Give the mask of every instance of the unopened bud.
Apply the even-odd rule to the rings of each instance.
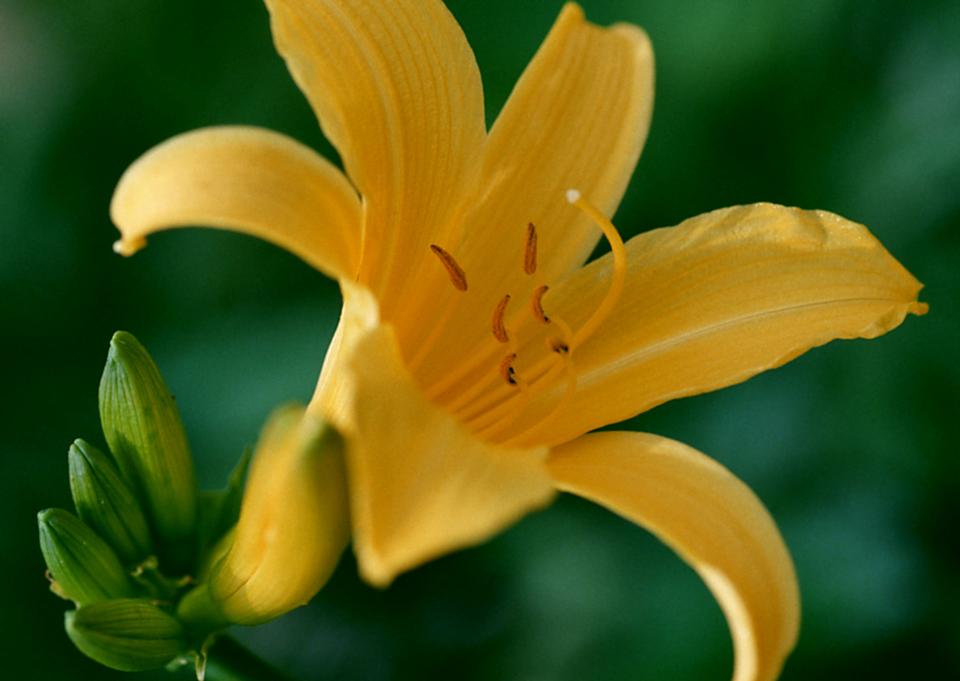
[[[349,539],[349,518],[342,439],[334,429],[306,413],[302,407],[288,406],[274,412],[263,431],[254,456],[232,544],[226,554],[212,569],[208,585],[211,599],[230,623],[253,624],[267,621],[307,602],[330,577]]]
[[[194,531],[197,492],[192,460],[177,406],[157,367],[146,350],[131,334],[120,331],[113,336],[99,391],[101,420],[105,437],[121,471],[137,493],[145,497],[146,505],[162,545],[170,549],[185,547]]]
[[[78,439],[71,446],[68,454],[70,485],[73,498],[79,517],[109,543],[121,558],[129,564],[141,561],[152,552],[153,546],[147,524],[139,503],[109,457],[85,441]]]
[[[50,574],[54,581],[53,590],[81,605],[86,605],[110,599],[127,597],[133,595],[133,586],[118,557],[111,547],[83,522],[68,512],[60,509],[47,509],[38,514],[40,546]]]
[[[65,625],[67,634],[79,650],[92,659],[106,666],[123,671],[144,671],[162,667],[184,652],[187,646],[182,625],[174,617],[150,602],[137,599],[117,599],[86,606],[66,614]]]

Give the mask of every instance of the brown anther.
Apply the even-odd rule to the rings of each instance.
[[[492,331],[494,336],[499,342],[504,343],[509,342],[509,337],[504,324],[504,316],[506,308],[511,298],[510,294],[506,294],[499,302],[494,312],[492,322]]]
[[[500,374],[507,383],[511,385],[517,385],[516,374],[514,367],[512,365],[518,355],[515,353],[510,353],[503,358],[499,367]]]
[[[468,287],[465,273],[461,266],[458,264],[451,254],[441,247],[435,244],[430,244],[431,251],[436,255],[447,271],[453,286],[460,291],[466,291]]]
[[[527,225],[527,233],[524,257],[524,272],[529,275],[535,274],[537,267],[537,233],[535,225],[532,222]]]
[[[550,323],[550,319],[545,313],[542,306],[542,299],[545,293],[549,290],[549,286],[544,285],[537,288],[534,292],[531,301],[531,306],[534,316],[543,323]]]
[[[549,342],[549,346],[552,351],[558,354],[562,354],[564,355],[569,353],[569,345],[565,342],[559,338],[555,338]]]

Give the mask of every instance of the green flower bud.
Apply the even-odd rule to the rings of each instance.
[[[69,512],[59,509],[47,509],[38,514],[40,546],[50,573],[54,581],[53,590],[81,605],[133,595],[133,585],[113,549],[85,524]]]
[[[133,493],[108,456],[85,441],[78,439],[71,446],[68,453],[71,492],[79,517],[90,526],[113,547],[119,556],[128,563],[141,561],[153,552],[153,544],[143,512]]]
[[[184,631],[178,620],[148,601],[133,599],[117,599],[82,607],[76,611],[66,613],[65,626],[68,635],[79,650],[92,659],[106,666],[123,671],[143,671],[162,667],[184,652],[187,646]]]
[[[99,390],[100,412],[104,434],[121,471],[137,492],[144,496],[155,529],[162,545],[170,550],[191,550],[186,544],[194,532],[197,493],[193,464],[177,407],[157,367],[144,347],[131,334],[120,331],[114,334]]]

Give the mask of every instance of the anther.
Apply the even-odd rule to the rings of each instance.
[[[550,323],[550,318],[545,313],[542,306],[542,299],[545,293],[549,290],[549,286],[543,284],[534,291],[531,301],[531,308],[536,319],[546,324]]]
[[[516,373],[514,367],[512,366],[517,357],[517,353],[511,353],[506,355],[501,362],[499,369],[501,375],[506,382],[511,385],[517,385]]]
[[[509,336],[504,324],[504,317],[506,308],[511,298],[510,294],[506,294],[499,302],[494,311],[492,322],[492,331],[495,338],[501,343],[505,343],[509,342]]]
[[[436,255],[447,271],[453,286],[460,291],[466,291],[468,287],[465,273],[461,266],[458,264],[451,254],[441,247],[435,244],[430,244],[431,251]]]
[[[537,267],[537,233],[535,225],[532,222],[527,225],[527,233],[524,257],[524,272],[529,275],[535,274]]]

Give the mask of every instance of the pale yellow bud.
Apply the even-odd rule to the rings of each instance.
[[[333,428],[306,413],[301,406],[286,406],[274,412],[263,431],[254,456],[232,544],[227,552],[212,568],[207,588],[212,601],[228,621],[241,624],[255,624],[265,622],[309,601],[330,577],[349,539],[349,517],[342,440]]]

